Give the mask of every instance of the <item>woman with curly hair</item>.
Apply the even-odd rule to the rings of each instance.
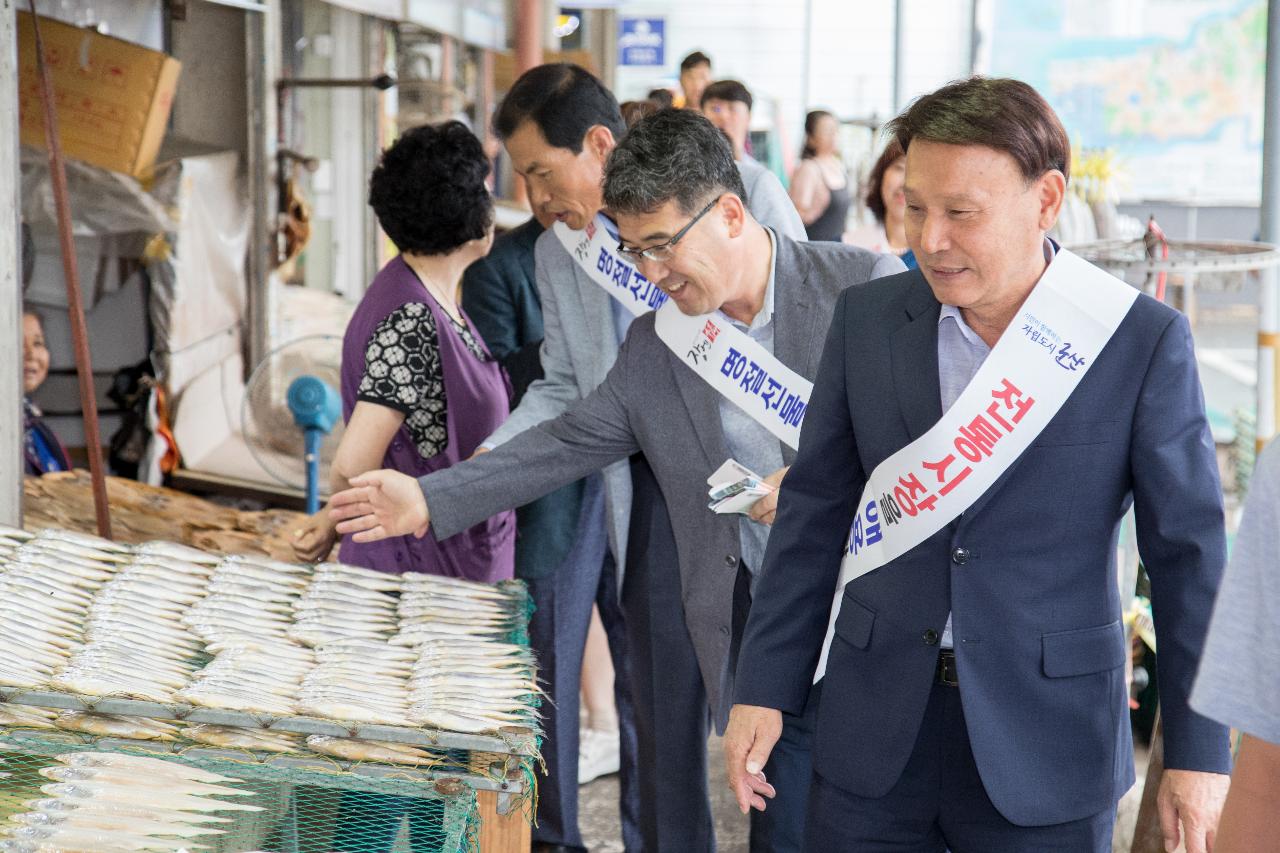
[[[906,156],[896,139],[890,139],[875,163],[867,179],[864,202],[874,218],[874,222],[855,229],[846,236],[847,242],[873,251],[898,255],[910,270],[916,266],[914,256],[907,246],[905,228],[905,193]]]
[[[509,411],[510,383],[459,304],[459,285],[465,269],[489,252],[493,231],[493,203],[485,182],[490,166],[479,141],[463,124],[455,121],[410,129],[384,152],[370,179],[369,201],[384,232],[401,252],[377,274],[354,313],[343,340],[342,393],[346,430],[331,467],[332,491],[348,488],[348,480],[368,470],[391,468],[417,477],[451,466],[475,453],[482,441],[504,421]],[[507,511],[442,542],[432,532],[361,544],[344,537],[339,554],[341,562],[393,573],[422,572],[489,582],[512,578],[514,565],[515,514]],[[324,509],[294,536],[298,558],[312,562],[326,556],[337,535]]]

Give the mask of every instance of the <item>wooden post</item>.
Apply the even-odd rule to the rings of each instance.
[[[1157,805],[1157,797],[1163,773],[1163,743],[1162,722],[1158,711],[1153,731],[1149,761],[1145,782],[1134,831],[1131,853],[1164,853],[1163,837]]]
[[[85,440],[91,475],[98,535],[111,538],[111,532],[95,392],[72,228],[69,197],[58,131],[53,89],[44,54],[35,0],[30,0],[41,99],[44,105],[46,138],[52,184],[58,223],[72,334],[83,415]]]
[[[480,853],[527,853],[531,847],[531,826],[525,815],[519,809],[511,809],[505,815],[499,812],[499,793],[491,790],[482,790],[477,792],[477,796],[481,820],[480,841]]]

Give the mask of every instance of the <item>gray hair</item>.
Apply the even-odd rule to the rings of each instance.
[[[651,213],[673,200],[683,215],[692,216],[718,194],[733,193],[747,206],[747,196],[728,138],[701,114],[691,110],[664,109],[639,121],[624,136],[612,153],[606,166],[604,181],[604,205],[612,212],[633,215]]]

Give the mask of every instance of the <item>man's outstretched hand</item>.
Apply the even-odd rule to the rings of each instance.
[[[396,471],[384,469],[366,473],[350,480],[350,488],[332,495],[329,505],[330,516],[339,534],[354,534],[353,542],[364,543],[410,534],[421,539],[427,532],[430,519],[424,495],[416,479]]]

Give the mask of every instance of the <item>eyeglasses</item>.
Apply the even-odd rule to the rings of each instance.
[[[642,248],[630,248],[619,243],[617,250],[620,255],[635,263],[641,258],[661,263],[668,261],[674,256],[676,245],[694,225],[710,211],[724,196],[720,195],[713,199],[682,228],[670,239],[662,243]]]

